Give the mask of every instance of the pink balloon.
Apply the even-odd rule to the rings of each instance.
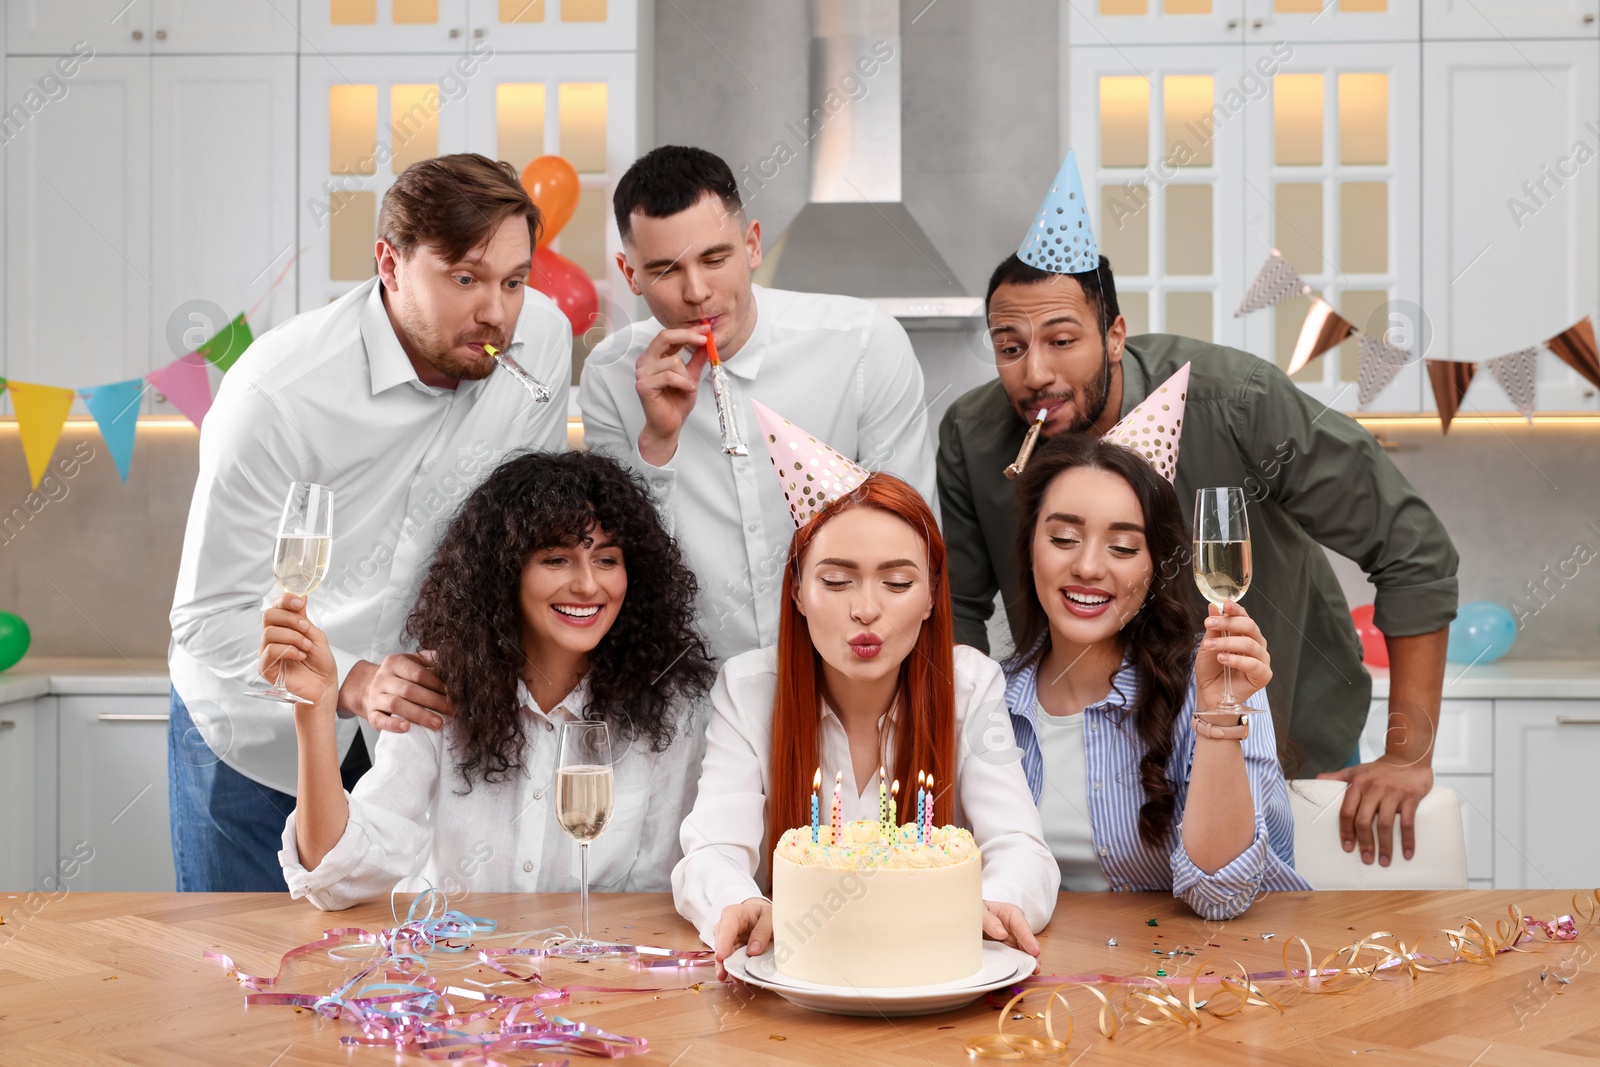
[[[1366,604],[1353,609],[1351,613],[1352,619],[1362,647],[1363,660],[1368,666],[1388,668],[1389,661],[1386,643],[1382,632],[1377,629],[1373,621],[1374,604]]]
[[[540,248],[535,251],[532,270],[527,280],[529,285],[552,298],[569,320],[576,337],[595,325],[598,313],[598,298],[593,282],[579,266],[561,255],[546,248]]]

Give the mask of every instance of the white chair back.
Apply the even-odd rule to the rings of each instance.
[[[1295,868],[1317,890],[1466,889],[1467,883],[1464,833],[1459,796],[1451,790],[1435,786],[1418,805],[1415,821],[1415,848],[1412,860],[1405,860],[1400,849],[1398,816],[1393,827],[1394,845],[1390,866],[1362,863],[1359,848],[1346,854],[1341,845],[1338,820],[1347,784],[1336,780],[1303,779],[1287,782],[1294,818]]]

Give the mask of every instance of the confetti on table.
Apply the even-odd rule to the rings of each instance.
[[[1158,920],[1153,918],[1146,920],[1146,925],[1150,927],[1158,927]]]
[[[1271,940],[1275,935],[1273,932],[1261,933],[1261,940]]]
[[[773,1034],[768,1036],[770,1040],[779,1041],[786,1041],[787,1039],[785,1036]]]
[[[1108,947],[1117,947],[1119,942],[1114,938],[1110,938],[1107,942]]]
[[[1167,975],[1166,970],[1158,968],[1155,974],[1159,977],[1166,977]]]

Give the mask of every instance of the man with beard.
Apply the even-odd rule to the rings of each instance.
[[[422,161],[408,168],[384,194],[375,242],[376,277],[331,304],[297,316],[258,339],[224,377],[201,433],[199,465],[171,615],[169,761],[172,842],[179,891],[285,891],[277,853],[297,782],[293,705],[246,698],[247,690],[265,686],[256,671],[263,605],[273,596],[274,543],[286,494],[294,481],[331,486],[335,502],[332,568],[307,600],[312,619],[328,636],[339,671],[339,741],[347,790],[369,763],[358,725],[363,718],[376,730],[439,729],[452,711],[425,651],[403,651],[403,626],[441,530],[459,504],[509,450],[566,448],[566,382],[570,380],[571,329],[552,301],[526,287],[540,216],[509,165],[467,153]],[[518,360],[531,375],[558,388],[558,402],[540,404],[485,351],[490,345]]]
[[[1027,241],[995,270],[988,286],[985,309],[999,377],[969,392],[951,405],[940,424],[937,472],[944,535],[949,546],[956,641],[988,650],[986,627],[998,591],[1007,606],[1016,602],[1017,517],[1013,485],[1004,475],[1041,408],[1049,411],[1041,433],[1104,433],[1184,365],[1191,364],[1175,488],[1189,522],[1198,487],[1241,486],[1250,500],[1253,576],[1246,597],[1271,649],[1273,674],[1268,696],[1290,777],[1326,772],[1349,783],[1340,817],[1345,848],[1388,865],[1396,816],[1405,857],[1412,857],[1414,807],[1432,786],[1431,759],[1442,690],[1448,624],[1457,606],[1456,553],[1440,521],[1363,427],[1312,399],[1272,363],[1240,350],[1164,333],[1127,337],[1109,261],[1097,252],[1071,154]],[[1344,597],[1322,545],[1360,563],[1376,587],[1376,623],[1385,635],[1391,666],[1387,752],[1373,763],[1358,764],[1357,741],[1369,714],[1372,686]],[[1184,582],[1199,602],[1189,559],[1154,560],[1157,579]],[[1373,818],[1383,830],[1374,847]]]

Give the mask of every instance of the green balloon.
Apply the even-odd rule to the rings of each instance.
[[[0,611],[0,672],[9,669],[22,659],[29,647],[31,639],[31,633],[25,621],[19,616],[13,613]]]

